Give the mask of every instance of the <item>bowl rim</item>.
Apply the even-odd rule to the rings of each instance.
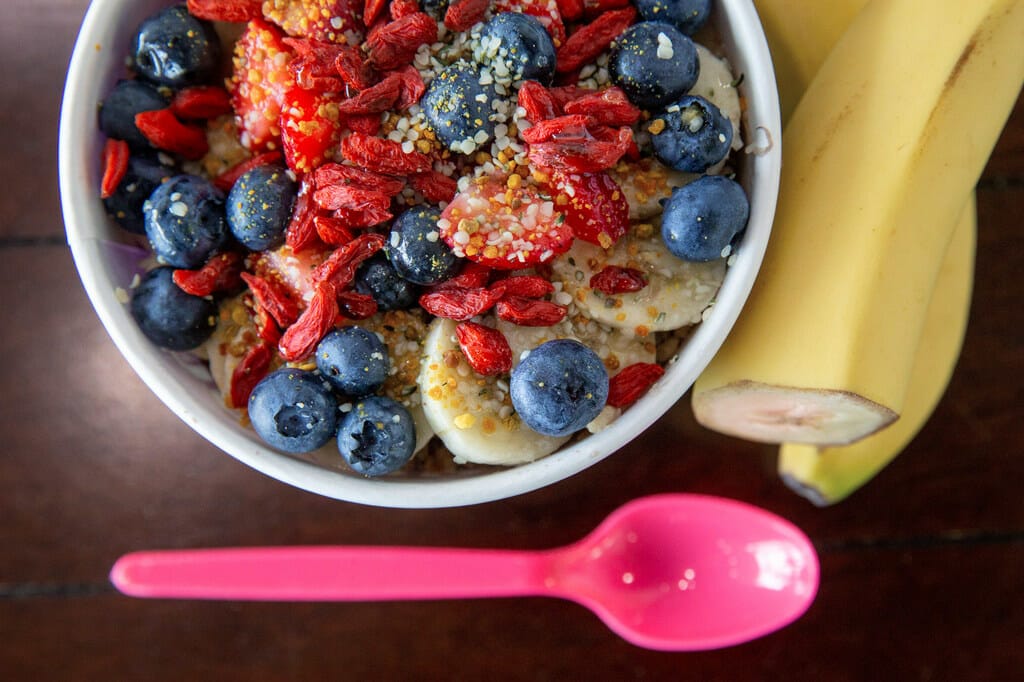
[[[289,485],[334,499],[373,506],[397,508],[439,508],[481,504],[534,491],[570,477],[614,453],[653,424],[684,396],[724,341],[750,294],[767,246],[776,207],[781,166],[781,124],[777,86],[765,35],[750,0],[716,0],[713,15],[734,73],[741,73],[746,104],[744,138],[762,149],[747,156],[745,180],[752,209],[747,229],[709,315],[696,329],[658,383],[637,404],[622,413],[611,426],[533,462],[466,476],[371,479],[280,453],[254,441],[255,434],[232,422],[237,418],[221,405],[222,417],[208,413],[216,401],[197,394],[200,379],[169,365],[172,354],[153,347],[137,328],[116,290],[125,275],[108,261],[112,240],[105,239],[105,232],[113,230],[98,198],[100,137],[95,115],[102,95],[124,71],[123,62],[108,56],[127,54],[127,36],[141,20],[159,6],[174,4],[166,0],[94,0],[88,8],[72,53],[61,106],[58,151],[59,186],[67,240],[87,296],[118,351],[157,398],[201,436],[242,463]]]

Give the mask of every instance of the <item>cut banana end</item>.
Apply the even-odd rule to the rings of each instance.
[[[893,410],[851,392],[787,387],[753,382],[737,382],[693,395],[693,410],[697,421],[704,426],[719,432],[752,441],[768,443],[812,443],[824,445],[846,445],[872,434],[892,423],[899,416]]]

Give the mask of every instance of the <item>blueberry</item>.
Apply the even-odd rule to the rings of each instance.
[[[145,228],[143,206],[146,200],[160,184],[178,173],[176,169],[161,162],[157,155],[131,154],[125,175],[112,195],[103,200],[107,214],[125,230],[139,234],[145,234]]]
[[[437,20],[443,20],[449,4],[449,0],[423,0],[421,4],[424,12]]]
[[[660,119],[664,125],[659,133],[651,135],[655,156],[665,164],[677,170],[693,173],[702,173],[725,158],[729,151],[732,141],[732,124],[717,106],[700,96],[687,95],[661,112],[650,124],[657,126]]]
[[[710,15],[712,7],[712,0],[636,0],[635,4],[643,19],[649,21],[662,21],[673,24],[683,33],[689,36],[694,35],[706,22]]]
[[[673,102],[690,90],[696,82],[699,74],[699,58],[692,40],[671,25],[663,22],[640,22],[627,29],[614,43],[610,54],[609,67],[612,80],[624,90],[631,102],[644,109],[654,110]]]
[[[432,79],[421,101],[427,123],[441,142],[447,147],[468,153],[494,137],[495,122],[491,119],[494,113],[492,102],[497,96],[492,86],[480,84],[481,74],[479,67],[463,60],[450,65]]]
[[[546,84],[550,83],[555,73],[556,51],[550,35],[537,18],[527,14],[504,12],[494,17],[484,25],[481,34],[482,56],[486,58],[478,61],[491,65],[492,69],[500,62],[504,62],[514,80],[536,80]]]
[[[413,420],[408,410],[399,403],[385,396],[372,396],[355,403],[350,410],[343,415],[339,426],[337,438],[338,449],[343,458],[354,471],[369,476],[378,476],[395,471],[405,465],[411,458],[415,449],[416,438]]]
[[[216,304],[213,300],[188,294],[176,285],[172,279],[174,267],[162,266],[149,271],[134,290],[130,304],[130,312],[143,333],[151,342],[162,348],[178,351],[192,350],[207,340],[213,334],[218,313]]]
[[[705,176],[674,190],[664,205],[662,224],[662,237],[668,249],[679,258],[689,261],[709,261],[723,257],[736,236],[745,228],[749,215],[749,203],[744,190],[736,181],[722,176]]]
[[[248,402],[248,414],[253,427],[259,436],[272,447],[291,453],[312,452],[326,444],[335,436],[338,422],[338,404],[335,396],[321,378],[310,371],[292,368],[283,368],[269,374],[254,387]]]
[[[361,397],[373,393],[382,386],[388,376],[390,365],[388,349],[375,333],[356,326],[348,326],[333,330],[322,339],[316,349],[315,356],[317,369],[333,388],[348,396]]]
[[[212,23],[192,16],[182,4],[169,7],[156,13],[142,22],[133,38],[131,51],[135,70],[143,77],[155,83],[177,88],[210,81],[217,71],[221,54],[220,42]]]
[[[146,137],[140,132],[135,124],[135,115],[142,112],[162,109],[168,106],[168,99],[153,86],[141,80],[121,80],[115,85],[101,105],[99,112],[99,126],[103,133],[109,137],[127,142],[132,150],[151,150],[152,146]]]
[[[428,285],[439,283],[454,276],[461,267],[462,262],[439,236],[437,224],[441,217],[441,211],[435,207],[422,206],[405,211],[394,221],[387,253],[390,261],[397,273],[405,279],[417,284]]]
[[[355,274],[354,289],[360,293],[371,295],[377,303],[380,311],[408,309],[416,305],[420,292],[419,286],[401,277],[384,254],[378,253],[362,264]]]
[[[271,164],[256,167],[246,172],[237,179],[227,197],[227,220],[229,228],[237,240],[252,251],[261,251],[275,248],[284,242],[286,229],[290,221],[293,203],[297,194],[297,185],[282,167]]]
[[[145,231],[155,254],[165,263],[179,268],[192,269],[199,267],[224,247],[229,238],[229,234],[225,214],[223,194],[207,180],[193,175],[184,174],[175,176],[157,187],[144,204]]]
[[[595,352],[578,341],[570,339],[547,341],[530,352],[511,373],[510,392],[513,405],[523,422],[532,429],[544,435],[563,436],[571,434],[583,428],[601,412],[608,396],[609,380],[606,368]]]

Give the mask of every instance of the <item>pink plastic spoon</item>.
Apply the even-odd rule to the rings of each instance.
[[[139,597],[296,601],[360,601],[523,596],[552,596],[573,600],[592,610],[615,632],[633,644],[651,649],[685,651],[712,649],[738,644],[775,631],[802,616],[815,597],[819,576],[818,556],[808,538],[789,522],[764,510],[740,502],[702,495],[666,494],[637,499],[619,508],[583,540],[565,547],[542,551],[520,551],[405,547],[288,547],[179,550],[129,553],[118,560],[111,571],[111,582],[123,593]]]

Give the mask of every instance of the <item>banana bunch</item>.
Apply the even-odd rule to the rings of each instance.
[[[772,241],[745,311],[721,350],[695,384],[691,401],[697,421],[712,429],[756,441],[831,446],[853,443],[891,424],[905,409],[913,366],[933,290],[962,208],[979,176],[1024,81],[1024,4],[1014,0],[953,1],[878,0],[863,7],[820,67],[786,125],[783,136],[784,158],[781,191]]]

